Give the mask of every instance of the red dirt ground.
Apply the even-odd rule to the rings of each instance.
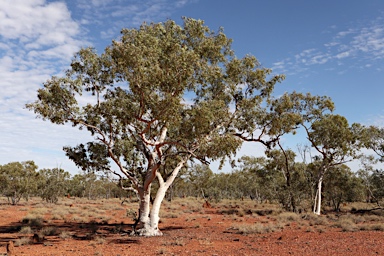
[[[131,230],[129,218],[125,214],[126,208],[119,209],[120,204],[116,201],[116,210],[108,210],[108,214],[115,215],[109,222],[98,225],[73,223],[60,220],[52,220],[44,224],[57,227],[60,231],[66,230],[72,234],[69,238],[63,238],[58,235],[46,236],[43,241],[25,245],[15,246],[15,255],[83,255],[162,255],[287,255],[384,255],[384,231],[365,231],[345,232],[338,228],[327,226],[305,225],[301,222],[285,223],[283,227],[274,232],[259,234],[239,234],[233,227],[241,225],[251,225],[257,222],[266,223],[274,219],[264,216],[258,216],[254,214],[240,216],[224,214],[221,208],[201,208],[198,212],[178,211],[175,216],[163,218],[159,228],[165,233],[162,237],[149,237],[151,238],[129,236],[127,232]],[[12,206],[3,204],[0,208],[0,255],[5,255],[7,241],[16,241],[22,237],[34,235],[32,234],[26,235],[18,232],[23,225],[22,220],[34,207],[33,205]],[[92,204],[93,209],[98,209],[99,204]],[[90,229],[94,229],[94,234],[90,235]],[[62,207],[73,207],[66,204]],[[115,216],[123,216],[121,220]]]

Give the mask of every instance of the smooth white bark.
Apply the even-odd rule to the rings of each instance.
[[[160,173],[156,173],[159,183],[159,187],[157,192],[151,210],[150,207],[150,186],[148,191],[144,191],[143,196],[140,196],[140,209],[141,213],[139,227],[137,233],[142,236],[161,236],[162,234],[158,227],[160,217],[159,217],[161,205],[162,202],[165,197],[167,191],[177,176],[180,170],[185,164],[186,160],[183,160],[182,159],[165,182],[163,178]]]
[[[316,211],[314,211],[315,214],[320,215],[321,213],[321,202],[322,198],[321,197],[322,187],[323,175],[319,178],[318,182],[317,197],[317,204],[315,200]]]

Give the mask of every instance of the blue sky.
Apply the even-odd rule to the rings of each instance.
[[[284,73],[288,78],[276,88],[276,95],[293,90],[332,97],[336,105],[336,113],[343,115],[351,122],[357,122],[367,125],[384,125],[384,102],[382,98],[384,91],[384,2],[380,0],[360,1],[356,0],[320,1],[296,0],[270,0],[266,1],[252,0],[233,1],[227,0],[151,0],[147,1],[131,0],[2,0],[0,9],[0,164],[16,161],[34,160],[40,168],[60,167],[77,174],[77,169],[65,156],[62,150],[63,145],[74,145],[90,138],[86,134],[71,127],[53,125],[35,118],[34,114],[24,109],[24,105],[35,100],[37,90],[51,75],[59,75],[68,68],[72,55],[82,47],[93,46],[101,53],[111,40],[119,37],[120,30],[124,27],[137,27],[143,22],[158,22],[173,18],[180,24],[182,15],[202,20],[213,30],[223,27],[227,36],[233,39],[233,48],[238,58],[248,54],[255,55],[263,66],[273,69],[274,73]],[[261,154],[261,146],[246,144],[240,154]],[[297,141],[287,141],[286,146],[293,147]]]

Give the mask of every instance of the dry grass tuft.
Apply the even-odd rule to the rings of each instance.
[[[39,233],[40,236],[42,237],[49,236],[53,236],[58,234],[58,230],[57,227],[52,226],[48,226],[43,228],[42,228]]]
[[[181,238],[179,237],[177,238],[173,241],[167,241],[162,244],[164,246],[184,246],[185,244],[184,240]]]
[[[365,231],[384,231],[384,223],[376,223],[374,224],[367,224],[360,226],[360,230]]]
[[[303,215],[302,214],[302,219],[305,220],[307,220],[310,226],[317,226],[321,225],[325,226],[329,225],[329,222],[326,216],[321,215],[317,215],[313,213],[308,213]]]
[[[284,213],[280,213],[277,217],[277,220],[285,222],[295,222],[300,220],[301,219],[299,215],[293,212],[282,212]]]
[[[71,238],[72,237],[71,233],[67,231],[64,231],[60,233],[59,236],[60,238],[65,240]]]
[[[107,240],[103,237],[99,236],[95,236],[91,242],[89,243],[92,244],[97,244],[101,245],[99,244],[104,244],[106,241]]]
[[[353,219],[346,217],[342,217],[344,218],[340,218],[334,225],[334,226],[342,229],[342,231],[347,232],[351,232],[359,230]]]
[[[24,228],[23,226],[19,232],[21,234],[32,234],[33,232],[33,231],[30,226],[25,226]]]
[[[31,240],[30,237],[22,237],[20,238],[15,240],[14,242],[14,246],[18,246],[16,247],[21,246],[31,244]]]
[[[43,217],[29,214],[27,216],[22,219],[22,223],[31,226],[35,227],[39,227],[43,226],[44,221]]]
[[[246,224],[237,225],[230,228],[237,231],[236,233],[248,235],[251,234],[259,234],[270,233],[275,231],[279,228],[275,225],[271,224],[267,224],[265,225],[260,223],[256,223],[252,225]]]

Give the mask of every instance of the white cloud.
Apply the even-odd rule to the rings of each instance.
[[[154,0],[145,2],[136,0],[129,1],[123,0],[80,0],[76,1],[50,0],[2,0],[0,6],[0,114],[0,165],[13,161],[33,160],[42,168],[53,168],[59,166],[69,171],[76,172],[75,165],[66,158],[61,147],[88,141],[90,137],[86,131],[79,131],[72,127],[54,125],[35,118],[35,114],[25,109],[25,104],[35,101],[37,91],[47,79],[54,75],[61,75],[68,67],[73,54],[83,46],[89,46],[100,42],[100,34],[108,38],[107,45],[118,34],[122,27],[134,26],[146,20],[165,19],[175,8],[183,6],[189,2],[185,0],[175,2],[167,0]],[[120,16],[115,19],[112,15]]]
[[[384,57],[384,23],[381,17],[373,20],[368,24],[357,26],[356,27],[337,32],[329,41],[321,45],[317,48],[306,49],[294,55],[294,62],[288,65],[288,58],[275,63],[275,68],[279,71],[284,71],[289,74],[296,74],[304,71],[303,67],[306,66],[321,65],[326,63],[330,64],[325,68],[330,69],[329,65],[342,66],[352,59],[354,60],[353,66],[348,64],[348,68],[366,68],[376,66],[378,70],[382,70],[382,63],[381,61]],[[347,70],[344,70],[339,74],[347,72]]]
[[[0,6],[0,89],[0,110],[2,114],[0,118],[0,142],[0,165],[13,161],[35,160],[38,165],[43,162],[43,168],[52,168],[63,163],[67,167],[74,169],[73,165],[66,160],[61,149],[65,142],[69,142],[80,135],[74,131],[70,132],[67,126],[54,127],[46,122],[35,119],[34,114],[28,111],[24,107],[26,103],[34,101],[36,97],[36,91],[46,79],[55,74],[62,72],[68,64],[72,56],[82,45],[90,44],[80,39],[80,26],[71,18],[71,14],[64,2],[48,2],[44,0],[3,0]]]
[[[0,24],[0,35],[7,39],[18,39],[24,43],[34,41],[38,41],[40,46],[48,45],[54,43],[65,43],[65,38],[69,37],[76,36],[78,32],[78,25],[71,19],[70,14],[64,3],[60,2],[47,3],[41,0],[25,1],[3,0],[0,9],[0,14],[2,22]]]
[[[345,58],[349,56],[350,56],[350,52],[346,51],[341,53],[340,53],[335,56],[335,58],[340,59]]]
[[[336,38],[342,38],[354,33],[355,33],[354,29],[347,29],[349,30],[339,32],[337,33]]]
[[[119,0],[110,0],[106,1],[96,0],[91,1],[85,0],[79,0],[75,3],[78,9],[82,10],[83,14],[79,19],[80,23],[90,26],[95,26],[97,23],[97,30],[99,34],[94,36],[106,39],[106,38],[110,39],[119,36],[119,32],[123,28],[141,25],[144,21],[148,22],[158,22],[163,20],[169,18],[173,11],[186,5],[192,3],[199,1],[197,0],[150,0],[146,1],[134,0],[127,1]]]

